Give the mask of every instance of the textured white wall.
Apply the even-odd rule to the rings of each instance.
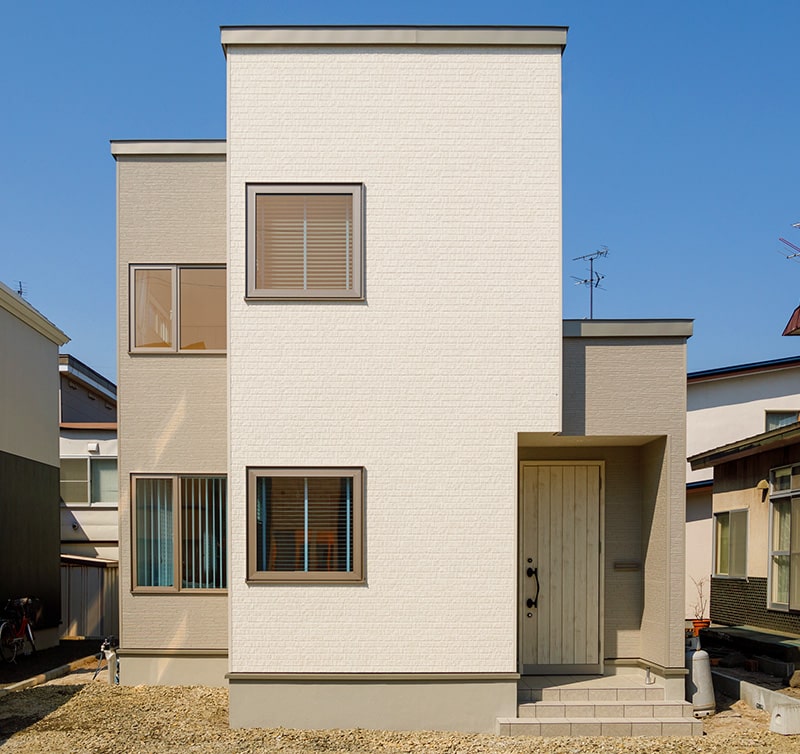
[[[230,444],[232,671],[407,672],[516,670],[516,432],[555,432],[560,428],[561,288],[560,50],[319,48],[272,49],[228,49],[229,96]],[[363,465],[366,469],[366,586],[248,586],[245,582],[245,468],[249,465]],[[366,303],[245,302],[245,182],[364,182],[366,199]]]
[[[752,374],[733,375],[722,379],[688,383],[687,452],[689,456],[755,435],[765,431],[766,411],[800,411],[800,366],[785,369]],[[687,482],[713,479],[713,469],[701,469],[694,472],[687,463]]]

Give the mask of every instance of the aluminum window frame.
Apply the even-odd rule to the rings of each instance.
[[[133,263],[129,265],[129,285],[128,289],[129,307],[128,350],[130,354],[153,354],[172,355],[177,354],[212,355],[227,354],[228,330],[227,326],[228,310],[228,277],[226,264],[209,263]],[[222,270],[225,274],[225,329],[226,347],[221,349],[180,348],[181,295],[180,288],[180,272],[187,269],[204,270]],[[168,347],[155,347],[135,346],[136,326],[136,294],[135,277],[138,270],[171,270],[171,294],[172,312],[171,333],[172,345]]]
[[[346,584],[355,585],[365,583],[364,510],[364,491],[365,467],[247,467],[247,582],[255,584],[278,584],[285,585],[318,584],[323,585]],[[352,479],[352,518],[351,525],[352,571],[341,571],[264,571],[257,568],[257,482],[259,478],[271,478],[275,477],[331,477],[348,478]]]
[[[135,594],[206,595],[227,594],[230,583],[230,538],[227,530],[230,524],[230,505],[228,477],[226,473],[131,473],[129,482],[130,496],[130,538],[131,548],[130,591]],[[181,534],[181,500],[180,479],[223,479],[225,483],[225,513],[227,525],[225,535],[225,551],[221,560],[226,569],[225,577],[226,587],[210,588],[182,587],[183,541]],[[157,479],[170,480],[172,485],[172,551],[173,555],[172,586],[151,586],[141,585],[137,583],[138,565],[136,515],[136,482],[142,479]]]
[[[364,301],[364,293],[364,187],[363,183],[246,183],[246,300],[300,301],[304,300],[327,301]],[[258,195],[307,195],[314,196],[336,194],[349,194],[352,198],[352,241],[353,257],[352,290],[343,289],[259,288],[256,283],[257,277],[256,263],[257,259],[256,248],[257,233],[256,212],[256,200]]]
[[[770,493],[769,502],[769,521],[767,551],[768,555],[767,570],[767,609],[787,613],[800,613],[800,607],[792,607],[792,524],[794,501],[800,500],[800,463],[797,462],[770,469],[769,474]],[[774,510],[776,502],[789,503],[789,550],[774,549]],[[788,602],[776,602],[772,600],[773,590],[773,560],[774,556],[786,556],[789,560],[788,567]],[[776,484],[777,478],[788,479],[786,486]]]
[[[735,508],[735,509],[713,512],[713,519],[714,524],[713,533],[713,571],[712,575],[714,578],[734,580],[746,580],[748,568],[749,526],[749,508]],[[733,543],[729,537],[728,550],[728,562],[729,564],[728,573],[722,573],[717,570],[718,560],[718,549],[719,545],[718,538],[718,526],[717,521],[720,516],[728,516],[730,522],[730,514],[745,513],[744,538],[743,548],[744,552],[744,573],[730,574],[730,564],[732,560],[731,554],[733,547]]]
[[[117,508],[119,501],[119,464],[117,455],[73,455],[60,455],[59,474],[59,487],[60,497],[63,505],[69,508]],[[117,465],[117,499],[92,501],[94,493],[94,487],[92,475],[92,464],[99,461],[114,461]],[[86,462],[87,480],[67,480],[61,479],[61,465],[62,461],[82,461]],[[61,490],[61,483],[85,483],[87,487],[87,496],[88,500],[84,502],[64,500]]]

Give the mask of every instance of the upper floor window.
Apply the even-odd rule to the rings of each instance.
[[[260,184],[247,186],[247,296],[253,298],[280,299],[363,299],[362,185],[358,184],[331,185]]]
[[[226,322],[227,300],[225,267],[218,266],[171,265],[131,266],[130,299],[131,305],[130,350],[134,352],[224,352],[226,348],[227,328]]]
[[[795,411],[766,411],[766,417],[765,430],[768,431],[774,430],[797,422],[800,417],[799,412]]]
[[[106,503],[117,504],[119,497],[118,490],[117,459],[105,457],[79,457],[77,458],[61,458],[60,463],[60,492],[62,501],[68,504],[89,504]]]

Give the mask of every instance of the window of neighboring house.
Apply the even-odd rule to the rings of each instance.
[[[285,299],[363,299],[362,185],[358,184],[320,185],[259,185],[248,185],[247,202],[247,223],[248,227],[247,256],[248,263],[247,294],[250,298]]]
[[[800,610],[800,495],[800,466],[795,466],[771,470],[771,499],[769,591],[768,607],[781,610]]]
[[[151,266],[135,265],[131,267],[130,295],[131,307],[130,327],[131,351],[159,353],[168,352],[225,352],[227,337],[226,312],[227,308],[226,269],[220,266],[163,265]]]
[[[715,575],[735,577],[746,577],[747,526],[748,516],[747,510],[738,510],[719,513],[715,514]]]
[[[359,582],[363,580],[363,468],[255,468],[248,471],[248,578],[254,581],[292,582]]]
[[[792,424],[798,421],[798,411],[766,411],[766,421],[765,430],[768,431]]]
[[[79,458],[60,458],[60,489],[61,499],[68,504],[89,504],[106,503],[117,504],[119,497],[118,490],[117,459],[102,457],[83,457]]]
[[[167,591],[223,589],[227,587],[226,531],[227,527],[227,481],[225,476],[135,475],[132,481],[134,561],[133,576],[135,589]]]

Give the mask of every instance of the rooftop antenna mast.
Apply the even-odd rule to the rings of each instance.
[[[592,253],[574,258],[573,261],[589,261],[590,268],[589,269],[590,274],[588,278],[583,279],[573,276],[571,277],[576,281],[576,285],[583,285],[589,288],[590,302],[590,314],[589,319],[593,319],[593,290],[600,287],[600,281],[606,276],[594,270],[594,261],[599,258],[608,256],[609,251],[607,246],[601,246],[598,250]],[[800,248],[798,252],[800,255]]]
[[[25,288],[25,282],[18,279],[17,284],[17,289],[16,291],[17,295],[23,298],[27,292]]]
[[[790,260],[800,257],[800,247],[792,243],[786,239],[782,237],[778,238],[783,244],[792,249],[792,253],[781,252],[786,258]],[[791,226],[797,229],[800,229],[800,223],[795,223]]]

